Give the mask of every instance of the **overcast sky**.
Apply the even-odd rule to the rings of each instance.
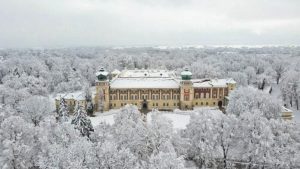
[[[0,48],[27,47],[66,47],[89,46],[141,46],[164,45],[172,46],[189,45],[300,45],[300,0],[0,0]]]

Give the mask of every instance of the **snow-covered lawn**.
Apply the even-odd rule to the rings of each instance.
[[[111,111],[106,112],[102,113],[98,112],[95,114],[95,117],[90,117],[91,121],[93,126],[95,126],[101,123],[102,122],[104,122],[111,125],[114,123],[114,115],[118,112],[114,110]]]
[[[163,113],[162,115],[167,118],[171,120],[173,125],[174,129],[182,129],[186,128],[186,125],[189,124],[190,120],[190,115],[186,114],[185,115],[181,114],[171,113]]]
[[[161,115],[167,118],[172,121],[173,127],[175,129],[185,129],[187,124],[189,124],[191,114],[195,112],[196,111],[188,111],[176,110],[172,112],[162,111],[164,112],[159,112]],[[102,122],[104,122],[108,124],[113,124],[114,122],[114,116],[115,114],[120,112],[120,110],[112,110],[107,112],[101,113],[97,112],[95,117],[90,117],[90,118],[92,122],[93,126],[95,126]],[[203,108],[197,108],[195,109],[199,111],[203,110],[207,111],[213,115],[215,115],[222,112],[215,108],[209,108],[205,107]],[[151,112],[147,114],[147,120],[150,121],[152,112]]]

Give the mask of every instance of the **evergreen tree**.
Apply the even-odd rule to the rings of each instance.
[[[69,119],[69,112],[68,107],[66,103],[64,98],[63,97],[60,101],[60,108],[58,112],[58,121],[61,122],[67,122]]]
[[[76,129],[77,129],[81,132],[82,136],[86,136],[89,137],[91,131],[94,131],[93,127],[91,123],[91,120],[87,118],[87,114],[83,107],[82,106],[78,106],[78,110],[74,112],[74,118],[72,120],[71,124],[74,124]]]

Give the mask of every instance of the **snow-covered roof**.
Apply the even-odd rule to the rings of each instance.
[[[227,83],[236,84],[236,81],[234,79],[230,78],[225,80],[227,80]]]
[[[123,78],[127,77],[128,78],[140,78],[144,77],[155,78],[159,78],[157,77],[164,78],[175,77],[174,72],[169,71],[165,70],[161,70],[145,69],[136,69],[134,70],[123,70],[119,75],[119,77]]]
[[[94,74],[97,76],[102,75],[107,76],[108,74],[108,72],[104,71],[103,72],[99,71]]]
[[[174,72],[169,71],[165,70],[142,69],[129,70],[125,69],[127,70],[124,70],[119,74],[117,78],[113,79],[110,84],[111,89],[112,88],[119,89],[141,88],[139,89],[154,88],[179,88],[179,82],[176,81]]]
[[[230,83],[237,83],[232,79],[192,79],[193,85],[193,87],[197,88],[198,86],[198,88],[209,87],[227,87],[227,84]]]
[[[110,73],[112,74],[120,74],[121,72],[119,70],[115,69],[115,70]]]
[[[285,108],[287,107],[282,106],[281,111],[284,112],[291,112],[292,114],[293,111],[289,109]]]
[[[178,88],[180,87],[178,82],[175,79],[171,78],[150,78],[144,77],[146,78],[117,78],[112,81],[111,82],[110,87],[113,89],[127,89],[134,88],[134,89],[138,88],[142,89],[153,88]]]
[[[58,95],[54,98],[57,100],[60,100],[61,98],[68,99],[81,100],[85,100],[85,96],[86,97],[84,92],[82,91],[75,91],[77,92],[66,93],[62,93],[56,94]]]
[[[100,68],[100,69],[97,73],[96,71],[96,76],[102,75],[107,76],[108,74],[107,70],[106,72],[104,68]]]
[[[181,72],[181,76],[192,76],[192,72],[190,72],[188,68],[186,68]]]

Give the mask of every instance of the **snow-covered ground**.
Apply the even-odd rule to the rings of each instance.
[[[296,123],[300,123],[300,110],[292,109],[294,114],[294,118],[293,119]]]
[[[104,122],[111,125],[114,123],[114,115],[118,112],[114,110],[112,110],[107,112],[102,113],[98,112],[95,115],[95,117],[90,117],[91,121],[93,126],[95,126],[101,123],[102,122]]]
[[[172,112],[162,111],[164,112],[159,112],[161,115],[167,118],[172,121],[173,127],[175,129],[185,129],[187,124],[189,124],[191,114],[195,112],[196,111],[186,111],[176,110]],[[90,118],[92,122],[93,126],[95,126],[102,122],[104,122],[108,124],[113,124],[114,122],[114,115],[119,112],[121,112],[118,110],[110,110],[110,111],[102,113],[97,112],[95,117],[90,117]],[[201,111],[202,110],[208,111],[214,115],[218,113],[222,113],[222,112],[215,108],[212,108],[205,107],[201,108],[196,108],[195,110]],[[152,112],[151,112],[147,114],[147,118],[149,122],[150,121]]]

